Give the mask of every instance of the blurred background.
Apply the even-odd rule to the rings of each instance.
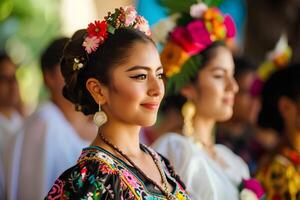
[[[0,5],[0,50],[5,50],[18,66],[17,77],[20,87],[21,98],[25,106],[24,112],[28,115],[33,112],[39,102],[48,97],[47,93],[42,84],[42,79],[39,67],[39,59],[41,52],[50,41],[56,37],[61,36],[71,36],[74,31],[81,28],[85,28],[87,24],[95,19],[101,19],[110,10],[116,7],[132,4],[136,6],[141,15],[149,20],[150,25],[153,25],[166,15],[166,11],[161,8],[156,0],[116,0],[110,1],[98,0],[1,0]],[[224,0],[221,6],[222,11],[231,14],[235,20],[238,32],[238,36],[236,40],[236,54],[241,54],[257,65],[262,62],[267,52],[273,49],[281,34],[287,34],[295,56],[299,53],[298,40],[300,33],[300,23],[299,0],[266,0],[262,1],[256,0]],[[293,60],[298,60],[294,56]]]

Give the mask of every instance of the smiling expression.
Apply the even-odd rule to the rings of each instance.
[[[199,71],[197,80],[194,87],[195,89],[194,101],[196,102],[197,112],[201,117],[213,119],[217,121],[221,121],[228,120],[232,115],[232,108],[233,106],[235,93],[239,90],[236,82],[233,76],[234,72],[234,64],[231,52],[225,47],[219,46],[216,50],[214,57]]]
[[[106,104],[102,105],[110,120],[116,120],[123,123],[144,126],[149,126],[155,123],[159,106],[164,94],[164,86],[162,78],[163,71],[159,56],[155,46],[150,42],[135,42],[130,50],[130,54],[122,64],[112,70],[111,77],[111,81],[106,97]]]

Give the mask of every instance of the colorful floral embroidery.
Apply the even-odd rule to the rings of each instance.
[[[134,173],[126,164],[104,150],[97,147],[92,147],[83,150],[82,154],[78,160],[78,164],[68,170],[57,180],[46,198],[47,199],[84,199],[88,200],[97,199],[119,199],[134,200],[138,199],[145,200],[165,200],[165,198],[159,191],[148,189],[143,181],[143,178]],[[148,151],[155,155],[157,159],[161,160],[161,162],[166,173],[166,176],[176,184],[174,195],[181,200],[190,199],[179,182],[177,180],[173,172],[173,169],[169,167],[155,151],[144,146]]]

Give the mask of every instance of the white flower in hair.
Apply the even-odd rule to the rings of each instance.
[[[190,13],[191,17],[196,18],[201,18],[206,10],[208,9],[207,5],[203,3],[200,3],[192,5],[190,9]]]
[[[156,43],[165,43],[167,39],[169,32],[171,32],[176,25],[176,21],[180,15],[177,13],[178,14],[174,14],[169,17],[165,19],[161,20],[152,27],[152,38],[155,42]]]
[[[281,55],[290,48],[288,44],[287,36],[284,34],[282,34],[279,40],[276,45],[275,49],[267,55],[268,60],[272,60]]]

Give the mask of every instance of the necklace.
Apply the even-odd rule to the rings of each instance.
[[[160,175],[162,179],[163,188],[158,184],[147,176],[133,161],[116,146],[110,142],[104,137],[102,133],[99,133],[101,140],[106,144],[112,148],[128,161],[133,167],[147,179],[150,183],[154,185],[166,196],[167,200],[176,200],[176,199],[169,191],[167,184],[168,183],[160,162],[156,157],[153,152],[149,151],[152,158],[155,164],[159,171]]]

